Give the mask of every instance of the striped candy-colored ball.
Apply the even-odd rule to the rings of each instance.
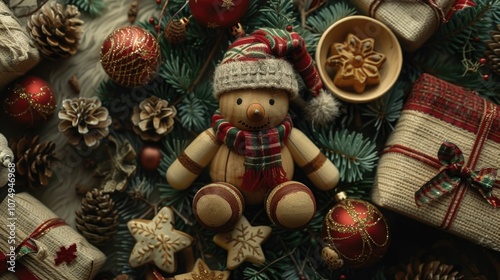
[[[193,213],[200,224],[207,229],[217,232],[227,232],[232,230],[242,215],[244,208],[244,201],[242,196],[238,189],[230,184],[223,182],[209,184],[200,189],[196,194],[193,200]]]
[[[127,87],[133,87],[146,84],[152,80],[156,75],[161,61],[160,56],[160,48],[154,36],[146,30],[137,26],[128,26],[117,29],[107,36],[102,45],[100,53],[100,60],[103,68],[110,78],[118,84]]]
[[[266,200],[266,210],[269,217],[273,223],[284,228],[291,229],[299,229],[305,227],[312,219],[316,210],[316,204],[314,196],[310,189],[302,183],[294,181],[288,181],[277,186],[272,190]]]

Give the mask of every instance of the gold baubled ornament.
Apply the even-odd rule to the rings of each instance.
[[[230,275],[230,271],[221,271],[211,270],[203,260],[199,258],[196,262],[192,271],[191,272],[175,276],[174,279],[177,280],[228,280]]]
[[[339,268],[343,264],[351,268],[362,268],[373,264],[382,258],[389,246],[389,228],[387,222],[381,212],[373,205],[365,201],[354,199],[348,199],[345,192],[339,192],[335,198],[338,203],[331,208],[325,217],[321,235],[325,243],[325,246],[322,253],[324,260],[331,269]]]
[[[160,52],[160,48],[157,41],[153,35],[143,28],[136,26],[127,26],[115,30],[111,34],[107,36],[102,45],[100,53],[100,60],[103,68],[112,80],[125,87],[133,87],[146,84],[152,80],[156,75],[161,61]]]

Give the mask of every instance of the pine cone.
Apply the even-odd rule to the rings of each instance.
[[[491,69],[498,75],[500,75],[500,24],[496,26],[498,30],[491,31],[490,34],[492,38],[492,40],[486,40],[485,43],[489,49],[485,51],[485,56],[487,60],[487,62]]]
[[[10,147],[14,155],[16,166],[16,185],[28,186],[32,189],[34,189],[47,186],[53,174],[51,166],[57,159],[54,152],[55,148],[55,143],[50,141],[42,143],[39,143],[39,136],[31,137],[25,136],[17,141],[12,141]]]
[[[83,31],[82,26],[84,22],[78,18],[80,14],[77,7],[72,5],[67,5],[65,10],[61,4],[53,2],[49,5],[43,6],[36,14],[32,15],[30,19],[27,23],[28,32],[36,43],[38,48],[44,57],[56,60],[62,58],[66,58],[76,53],[78,48]]]
[[[184,42],[186,38],[186,27],[189,22],[188,18],[185,17],[181,19],[180,20],[176,19],[171,20],[167,25],[164,31],[164,37],[169,43],[174,44],[180,44]]]
[[[85,145],[90,148],[94,148],[98,146],[101,140],[109,134],[109,127],[112,122],[111,118],[109,115],[107,108],[101,106],[101,102],[97,97],[89,98],[80,97],[82,98],[67,99],[63,101],[58,116],[61,121],[58,127],[60,132],[63,132],[65,136],[67,136],[71,144],[76,146]]]
[[[451,265],[442,264],[438,261],[433,261],[425,263],[415,261],[406,266],[406,271],[402,272],[401,271],[396,273],[395,278],[397,280],[456,280],[464,278],[458,271],[454,271],[454,267]]]
[[[105,243],[111,239],[116,233],[118,229],[118,211],[115,206],[114,202],[108,194],[104,194],[100,189],[94,189],[91,191],[87,192],[86,196],[82,199],[81,209],[76,211],[76,227],[90,243],[97,246]]]
[[[168,102],[155,96],[153,96],[142,101],[139,105],[134,107],[134,111],[131,119],[133,123],[133,131],[137,134],[144,140],[148,140],[157,141],[161,139],[161,137],[172,131],[174,123],[174,118],[176,115],[176,109],[172,106],[168,107]]]

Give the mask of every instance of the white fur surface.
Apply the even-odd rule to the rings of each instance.
[[[99,54],[102,43],[107,35],[117,28],[129,25],[127,13],[130,6],[131,0],[104,0],[106,4],[104,14],[98,18],[81,17],[84,21],[84,34],[77,54],[69,59],[57,62],[45,60],[40,62],[29,74],[37,75],[47,80],[51,85],[58,100],[58,108],[46,125],[36,128],[34,132],[39,133],[42,141],[52,141],[56,143],[56,154],[60,161],[54,169],[54,174],[50,185],[46,188],[30,192],[70,225],[74,227],[74,212],[80,207],[81,199],[75,192],[75,185],[80,184],[90,187],[97,187],[97,182],[92,177],[91,170],[86,170],[82,167],[84,152],[79,152],[67,143],[65,136],[58,132],[58,125],[59,121],[57,114],[63,99],[79,97],[71,89],[68,82],[71,76],[76,75],[81,85],[81,91],[79,95],[85,97],[95,96],[101,82],[106,76],[99,61]],[[139,0],[139,11],[136,23],[146,21],[152,16],[158,17],[160,12],[154,0]],[[8,137],[18,137],[23,134],[23,130],[3,120],[0,125],[0,131]]]

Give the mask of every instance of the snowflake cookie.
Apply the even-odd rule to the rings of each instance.
[[[132,220],[127,223],[129,230],[137,242],[130,255],[129,262],[132,267],[137,267],[149,263],[154,263],[160,269],[171,274],[176,271],[175,253],[191,245],[193,238],[184,232],[178,231],[173,228],[174,222],[174,214],[171,208],[164,206],[152,220],[136,219]]]
[[[384,54],[374,51],[375,42],[373,38],[361,39],[352,34],[348,34],[344,43],[335,43],[331,46],[330,51],[331,56],[327,58],[327,65],[334,68],[336,72],[333,82],[336,86],[343,88],[348,88],[352,87],[358,93],[362,93],[367,85],[375,85],[380,83],[381,78],[379,70],[385,62],[386,58]]]
[[[228,251],[227,262],[227,268],[232,270],[238,267],[242,262],[247,261],[253,263],[264,263],[265,258],[261,245],[270,236],[272,229],[268,226],[260,226],[252,227],[246,218],[242,216],[234,228],[231,232],[216,234],[213,239],[216,244]]]

